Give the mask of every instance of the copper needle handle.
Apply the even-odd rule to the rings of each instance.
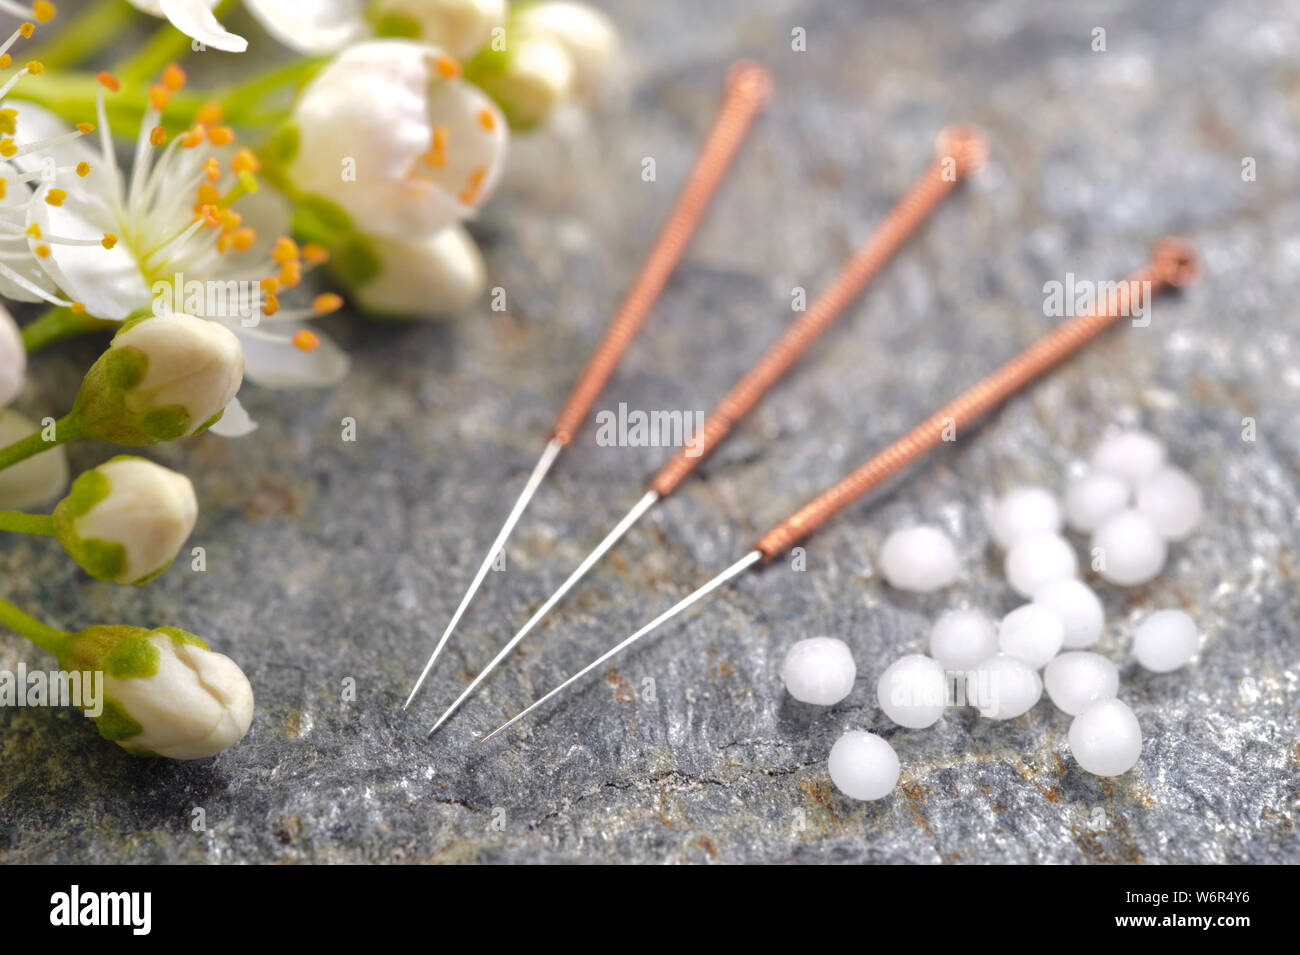
[[[1105,311],[1096,311],[1071,318],[928,417],[924,421],[763,535],[755,547],[768,562],[820,527],[830,517],[941,442],[944,435],[969,426],[999,403],[1067,357],[1124,315],[1131,314],[1130,304],[1169,288],[1182,286],[1195,278],[1196,268],[1190,247],[1178,239],[1165,238],[1154,248],[1151,262],[1123,281]]]
[[[965,126],[946,129],[936,142],[936,158],[802,315],[769,348],[754,366],[732,387],[709,414],[694,445],[685,448],[666,463],[649,484],[661,497],[670,494],[691,471],[725,438],[735,423],[745,416],[797,359],[835,320],[943,198],[956,186],[957,182],[983,162],[986,154],[986,142],[978,132]]]
[[[643,322],[679,260],[752,121],[771,93],[771,79],[765,68],[755,63],[743,61],[733,64],[727,74],[725,96],[686,183],[647,258],[558,415],[550,435],[562,446],[570,443],[592,405]]]

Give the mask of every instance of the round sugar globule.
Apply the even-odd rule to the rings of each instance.
[[[1034,590],[1032,596],[1033,603],[1047,607],[1059,614],[1064,627],[1063,648],[1078,649],[1094,645],[1100,638],[1104,625],[1104,609],[1100,599],[1095,592],[1078,578],[1066,577],[1047,582]]]
[[[1060,651],[1064,638],[1064,625],[1060,616],[1055,610],[1041,604],[1027,603],[1013,610],[1005,616],[999,624],[998,645],[1003,653],[1022,660],[1033,669],[1040,669]]]
[[[1138,430],[1127,430],[1105,437],[1095,448],[1091,456],[1091,464],[1094,470],[1113,474],[1134,485],[1157,470],[1164,464],[1165,450],[1161,442],[1149,433]]]
[[[856,675],[856,666],[849,646],[839,639],[822,636],[797,641],[786,653],[781,672],[783,681],[791,696],[804,703],[826,706],[840,702],[852,692]]]
[[[1027,713],[1041,698],[1043,683],[1037,671],[1018,658],[1001,653],[982,662],[966,677],[966,703],[977,708],[982,717],[998,720],[1012,719]]]
[[[1097,653],[1085,651],[1070,651],[1061,654],[1048,662],[1043,674],[1044,687],[1051,701],[1066,714],[1076,716],[1093,701],[1114,698],[1118,691],[1119,677],[1117,668],[1111,661]]]
[[[929,646],[930,654],[946,670],[969,670],[998,651],[996,626],[986,614],[974,609],[954,609],[946,612],[937,619],[932,627]]]
[[[931,525],[920,525],[893,532],[886,540],[880,554],[880,566],[885,579],[893,586],[899,589],[924,593],[932,592],[952,584],[957,577],[958,565],[955,547],[950,539],[939,529]]]
[[[1069,745],[1075,761],[1087,772],[1100,776],[1118,776],[1133,768],[1140,757],[1142,744],[1141,728],[1131,709],[1122,701],[1112,698],[1092,702],[1073,719],[1068,732]]]
[[[1067,524],[1075,530],[1090,534],[1107,519],[1127,507],[1130,499],[1130,486],[1124,479],[1112,473],[1103,471],[1089,471],[1067,482],[1064,505]]]
[[[1137,586],[1153,580],[1163,568],[1167,555],[1167,544],[1150,517],[1134,509],[1127,509],[1109,518],[1099,527],[1092,539],[1092,551],[1098,573],[1110,583],[1126,587]]]
[[[1150,518],[1158,531],[1167,540],[1179,541],[1189,537],[1201,521],[1203,506],[1201,492],[1198,486],[1187,473],[1175,467],[1163,467],[1145,478],[1137,485],[1136,509]]]
[[[1009,549],[1021,538],[1033,533],[1056,533],[1061,529],[1063,520],[1061,507],[1055,496],[1045,488],[1034,486],[1025,486],[1012,489],[994,504],[990,517],[990,529],[995,542],[1005,549]]]
[[[828,771],[833,784],[845,795],[858,800],[877,800],[889,795],[897,784],[900,772],[899,760],[892,746],[877,734],[857,730],[844,733],[832,746],[828,759]]]
[[[938,661],[920,654],[910,654],[895,661],[882,674],[877,683],[877,698],[882,711],[896,724],[910,728],[925,728],[935,723],[943,714],[947,700],[947,679],[943,668]]]
[[[1020,538],[1007,553],[1004,566],[1007,579],[1014,589],[1027,598],[1032,596],[1034,590],[1043,584],[1059,578],[1077,576],[1078,559],[1074,549],[1068,540],[1056,533],[1033,533]]]
[[[1181,668],[1195,656],[1199,645],[1199,630],[1194,620],[1185,612],[1175,609],[1167,609],[1152,613],[1137,627],[1133,642],[1133,652],[1139,664],[1151,672],[1164,673]]]

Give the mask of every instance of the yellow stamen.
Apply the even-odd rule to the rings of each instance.
[[[171,93],[166,87],[159,84],[150,85],[149,92],[149,101],[151,106],[160,111],[165,110],[170,101]]]
[[[201,125],[197,125],[182,134],[181,144],[183,148],[190,149],[197,147],[203,142],[206,132],[205,127]]]
[[[48,245],[42,244],[35,246],[34,251],[39,258],[45,258],[49,256],[51,251]]]
[[[468,205],[473,203],[478,196],[482,182],[486,175],[486,170],[483,166],[471,171],[466,188],[460,194],[458,198],[464,204]]]
[[[238,227],[242,221],[242,217],[239,213],[227,208],[221,210],[220,217],[223,229],[227,231],[232,231]]]
[[[206,220],[206,224],[213,228],[220,228],[220,221],[217,214],[219,210],[217,206],[209,204],[201,207],[199,211],[200,217]]]
[[[6,53],[0,56],[0,69],[6,69],[10,67],[13,61],[11,54]]]
[[[187,77],[183,69],[177,63],[171,63],[164,70],[161,77],[163,85],[172,92],[177,92],[185,85]]]
[[[261,280],[259,284],[260,291],[269,296],[274,296],[279,289],[279,283],[275,278],[267,277]]]
[[[87,161],[80,161],[75,168],[76,173],[80,178],[85,178],[93,168]]]
[[[496,121],[494,115],[486,108],[482,108],[478,114],[479,125],[486,131],[491,131],[495,129],[496,125]]]
[[[116,234],[109,232],[105,232],[101,241],[102,246],[106,249],[111,249],[118,243],[118,237]]]
[[[100,84],[111,92],[118,92],[120,89],[120,83],[116,76],[107,71],[101,71],[96,74],[96,79]]]
[[[76,129],[83,135],[87,135],[93,132],[96,128],[94,124],[82,122],[76,125]]]
[[[8,138],[0,139],[0,156],[7,158],[11,157],[17,152],[17,147],[13,140]]]
[[[260,163],[256,156],[251,150],[246,147],[241,147],[236,152],[232,160],[232,168],[236,173],[246,172],[255,173],[259,171],[260,167]]]
[[[25,22],[19,26],[19,33],[25,38],[31,38],[35,30],[35,24],[29,22]]]
[[[25,234],[31,238],[39,240],[42,236],[40,228],[37,223],[33,223],[26,229]]]
[[[256,239],[256,233],[254,229],[250,227],[243,227],[237,229],[230,233],[231,239],[231,243],[237,251],[244,252],[250,250]]]
[[[272,294],[267,297],[262,309],[264,315],[269,317],[274,315],[279,309],[279,305],[278,298]]]
[[[221,174],[220,163],[215,157],[209,157],[203,164],[204,171],[206,176],[209,181],[214,183],[220,178]]]
[[[208,137],[213,146],[219,147],[227,145],[235,140],[235,132],[230,126],[212,126],[208,132]]]
[[[271,254],[273,261],[280,265],[284,265],[299,258],[300,254],[297,244],[293,239],[287,236],[282,236],[278,238]]]
[[[0,201],[6,197],[7,189],[7,181],[0,177]]]
[[[301,264],[296,260],[284,263],[278,276],[278,280],[283,287],[287,288],[291,288],[297,285],[301,280]]]
[[[152,129],[150,135],[150,141],[152,145],[159,146],[164,145],[167,140],[167,135],[163,127],[157,126]]]
[[[81,302],[72,302],[68,309],[75,315],[81,315],[86,313],[86,306]]]
[[[432,131],[430,148],[422,158],[429,166],[440,167],[446,165],[446,143],[448,132],[446,127],[442,125],[435,125]]]
[[[28,72],[33,75],[37,75],[43,73],[44,67],[41,62],[33,60],[28,62],[25,67]]]
[[[461,72],[461,67],[458,61],[451,57],[447,56],[439,56],[435,61],[436,70],[443,79],[450,79],[460,76]]]
[[[11,135],[16,132],[16,127],[17,109],[7,108],[5,109],[0,109],[0,133]]]
[[[342,297],[335,293],[324,293],[317,296],[313,301],[312,308],[315,313],[321,315],[328,314],[341,308],[344,303]]]
[[[220,199],[220,195],[215,186],[210,183],[202,183],[198,188],[197,194],[198,206],[211,205],[216,205]]]
[[[310,352],[316,349],[320,343],[319,337],[314,333],[307,329],[303,329],[296,332],[292,339],[292,344],[297,348],[305,352]]]
[[[223,115],[222,106],[216,102],[209,102],[200,108],[195,115],[195,119],[196,123],[209,126],[217,124],[221,122]]]
[[[57,9],[54,4],[45,0],[38,0],[33,5],[33,14],[38,22],[44,23],[54,19],[57,15]]]
[[[317,243],[307,243],[302,247],[301,252],[304,261],[313,266],[317,266],[322,265],[329,261],[330,256],[328,250],[323,246]]]
[[[66,191],[58,188],[52,188],[47,191],[45,198],[46,203],[52,206],[61,206],[67,197]]]

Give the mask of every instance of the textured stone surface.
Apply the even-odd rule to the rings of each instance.
[[[1300,287],[1300,34],[1295,3],[1061,4],[816,3],[617,3],[614,13],[635,55],[628,100],[581,133],[520,143],[508,183],[476,226],[510,311],[478,310],[456,325],[387,329],[341,318],[331,326],[356,352],[356,373],[332,395],[253,393],[248,401],[263,430],[235,444],[208,437],[155,453],[194,476],[203,510],[194,540],[208,549],[206,574],[179,565],[142,591],[87,581],[47,540],[5,540],[0,559],[4,595],[68,628],[98,621],[184,625],[243,663],[258,694],[254,728],[241,746],[200,764],[131,760],[73,712],[0,711],[0,861],[454,861],[1295,862],[1299,713],[1300,339],[1294,310]],[[638,529],[438,737],[423,739],[430,721],[629,504],[664,450],[597,448],[590,428],[556,468],[409,719],[397,709],[537,453],[552,415],[661,220],[712,112],[726,63],[740,54],[762,58],[776,73],[777,93],[669,290],[599,407],[705,409],[790,319],[790,288],[820,286],[924,164],[939,126],[965,119],[988,129],[993,155],[982,178],[947,203],[862,300],[687,485]],[[1022,719],[993,724],[958,709],[922,732],[889,726],[872,699],[876,677],[893,657],[922,649],[930,620],[965,598],[998,615],[1015,605],[981,513],[988,498],[1018,481],[1055,484],[1110,422],[1139,422],[1159,434],[1207,492],[1207,520],[1153,584],[1129,593],[1101,585],[1109,619],[1100,650],[1121,664],[1121,692],[1143,724],[1145,751],[1136,770],[1110,782],[1082,773],[1068,756],[1067,717],[1045,700]],[[1149,241],[1170,231],[1190,237],[1205,261],[1203,282],[1180,298],[1160,301],[1148,329],[1122,328],[871,501],[855,505],[809,542],[806,573],[782,564],[749,575],[500,742],[473,748],[474,739],[743,552],[756,533],[1044,330],[1044,281],[1117,278],[1143,261]],[[963,573],[952,590],[924,598],[889,590],[873,563],[886,533],[918,518],[941,523],[958,541]],[[845,638],[860,666],[855,693],[829,710],[798,705],[785,695],[777,671],[788,644],[815,633]],[[901,787],[880,803],[852,803],[831,789],[824,761],[834,738],[850,727],[883,733],[901,756]],[[1164,606],[1187,607],[1207,634],[1198,663],[1171,676],[1140,673],[1125,652],[1136,620]],[[29,412],[57,410],[90,346],[39,359]],[[43,656],[11,635],[0,637],[0,667]],[[109,450],[81,444],[73,465],[90,466]],[[341,417],[357,419],[359,441],[339,441]],[[790,51],[792,27],[807,28],[808,53]],[[640,181],[643,156],[657,158],[658,182]],[[1258,419],[1258,441],[1240,440],[1245,416]],[[1096,26],[1107,29],[1107,52],[1089,49]],[[1242,182],[1244,156],[1257,160],[1258,181]],[[339,702],[346,677],[356,679],[357,702]],[[192,831],[193,808],[205,809],[206,831]]]

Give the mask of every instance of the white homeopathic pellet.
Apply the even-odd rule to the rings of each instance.
[[[1115,776],[1123,774],[1135,766],[1140,756],[1142,741],[1140,725],[1131,709],[1119,699],[1105,699],[1091,703],[1073,719],[1068,732],[1070,748],[1075,760],[1087,772],[1100,776]]]
[[[899,589],[925,593],[934,591],[950,585],[957,578],[958,564],[955,548],[951,540],[939,529],[931,525],[921,525],[893,532],[886,540],[879,555],[882,574],[890,584]]]
[[[1006,576],[1012,587],[1025,597],[1031,597],[1035,589],[1051,580],[1077,576],[1078,560],[1075,551],[1068,540],[1056,533],[1034,533],[1020,538],[1007,553],[1004,566]]]
[[[1049,607],[1033,602],[1014,609],[1003,618],[999,624],[998,645],[1003,653],[1022,660],[1035,670],[1040,669],[1060,651],[1064,641],[1064,624],[1059,614]]]
[[[947,670],[966,670],[974,667],[984,660],[996,654],[998,649],[996,628],[992,620],[983,612],[972,609],[955,609],[946,612],[936,620],[931,631],[929,647],[931,656]]]
[[[966,703],[977,707],[982,717],[1000,720],[1012,719],[1029,711],[1040,699],[1043,687],[1039,673],[1020,659],[1003,654],[984,660],[966,679]]]
[[[1116,585],[1129,587],[1144,584],[1155,578],[1163,568],[1167,554],[1167,544],[1150,517],[1134,509],[1127,509],[1110,518],[1099,527],[1092,539],[1093,560],[1100,560],[1097,570],[1104,579]]]
[[[1061,654],[1047,663],[1043,676],[1044,686],[1052,702],[1065,713],[1075,716],[1094,701],[1115,697],[1118,691],[1119,677],[1117,668],[1110,660],[1096,653],[1084,651],[1071,651]]]
[[[907,728],[925,728],[936,722],[943,714],[947,699],[947,681],[943,668],[938,661],[922,654],[909,654],[895,661],[882,674],[877,683],[877,698],[882,711],[894,722]]]
[[[1138,430],[1127,430],[1108,436],[1095,447],[1091,457],[1091,464],[1095,470],[1113,474],[1134,485],[1155,472],[1164,464],[1165,450],[1161,442],[1149,433]]]
[[[990,515],[990,530],[995,541],[1004,549],[1009,549],[1022,537],[1035,533],[1054,533],[1060,530],[1063,522],[1062,509],[1055,496],[1045,488],[1034,486],[1025,486],[1013,489],[1003,496],[994,506]]]
[[[1128,506],[1131,492],[1129,485],[1124,479],[1112,473],[1093,470],[1069,481],[1065,490],[1064,507],[1067,523],[1075,530],[1086,533],[1092,532],[1107,519]]]
[[[856,675],[856,666],[850,649],[842,640],[821,636],[801,640],[792,645],[785,656],[781,672],[783,681],[791,696],[802,702],[824,706],[838,703],[851,693]]]
[[[897,783],[900,771],[898,757],[890,744],[878,735],[863,731],[847,731],[835,742],[828,757],[828,772],[835,787],[850,798],[861,800],[877,800],[890,794]]]
[[[1201,490],[1187,473],[1177,467],[1164,467],[1142,480],[1137,486],[1136,509],[1150,517],[1159,532],[1168,540],[1180,541],[1189,536],[1200,523],[1203,509]]]
[[[1104,610],[1101,600],[1093,590],[1077,578],[1067,577],[1047,582],[1035,589],[1032,595],[1032,602],[1051,608],[1060,616],[1064,627],[1063,648],[1078,649],[1094,645],[1100,638],[1104,625]]]
[[[1199,644],[1199,630],[1194,620],[1182,610],[1168,609],[1152,613],[1137,627],[1133,642],[1133,653],[1140,665],[1151,671],[1161,673],[1170,672],[1184,666],[1196,654]]]

